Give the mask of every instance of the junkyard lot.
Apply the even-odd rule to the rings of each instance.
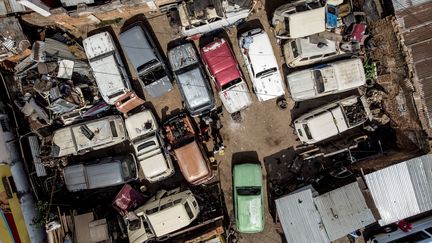
[[[216,156],[219,166],[219,175],[228,213],[232,221],[234,217],[232,198],[232,163],[233,154],[240,161],[245,154],[244,162],[249,162],[250,156],[255,152],[264,169],[263,158],[288,147],[294,146],[299,144],[290,126],[291,120],[290,108],[295,104],[288,98],[288,109],[280,111],[276,104],[276,99],[261,103],[257,99],[252,93],[253,104],[248,108],[241,112],[243,120],[239,123],[232,120],[231,116],[224,110],[221,118],[223,126],[221,133],[224,140],[225,152],[223,156]],[[162,120],[172,113],[182,109],[182,100],[178,89],[175,85],[173,90],[158,98],[153,98],[144,92],[144,97],[148,106],[153,109]],[[179,38],[171,28],[165,15],[147,16],[148,23],[151,27],[156,38],[166,57],[168,44],[175,39]],[[242,28],[247,29],[262,26],[268,34],[272,43],[275,54],[278,61],[280,70],[282,70],[283,59],[281,51],[270,29],[266,13],[259,2],[254,9],[261,9],[248,18],[248,22]],[[243,234],[239,237],[241,242],[277,242],[281,241],[269,212],[267,204],[267,197],[266,197],[265,219],[266,223],[264,232],[257,234]],[[242,59],[237,38],[237,27],[231,27],[225,32],[228,37],[249,87],[252,92],[252,85]],[[213,91],[219,108],[222,104],[213,86]],[[137,80],[133,80],[133,87],[142,87]],[[200,41],[195,41],[198,50]],[[212,145],[208,145],[208,150],[213,149]],[[120,28],[113,29],[118,33]],[[143,94],[140,89],[137,94]],[[263,174],[265,180],[265,168]],[[131,71],[133,76],[137,75]]]

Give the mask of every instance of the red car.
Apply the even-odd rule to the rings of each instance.
[[[215,85],[223,104],[229,113],[235,113],[248,107],[252,103],[248,88],[241,73],[234,55],[227,41],[223,38],[215,41],[207,45],[201,49],[201,55],[207,71]]]

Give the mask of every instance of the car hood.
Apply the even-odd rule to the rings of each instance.
[[[254,196],[237,196],[237,215],[236,222],[239,232],[259,232],[263,230],[264,226],[263,211],[263,207],[261,195]]]
[[[255,78],[253,82],[254,84],[254,89],[259,101],[264,101],[276,98],[280,96],[284,95],[284,87],[281,75],[280,74],[278,69],[276,72],[275,72],[270,75],[258,78]]]
[[[168,77],[169,76],[166,76],[146,86],[145,87],[146,92],[147,91],[150,96],[155,97],[159,97],[170,91],[173,87]]]
[[[304,70],[304,71],[295,72],[287,76],[287,80],[291,96],[294,101],[296,101],[308,99],[312,98],[316,95],[314,79],[313,74],[312,72],[308,70]]]
[[[250,94],[246,84],[244,81],[241,82],[227,89],[220,91],[219,94],[220,97],[222,102],[229,113],[233,113],[241,110],[244,109],[249,106],[252,102]]]

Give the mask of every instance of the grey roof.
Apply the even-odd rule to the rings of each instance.
[[[371,211],[367,205],[362,193],[357,182],[355,182],[314,198],[317,209],[320,214],[327,233],[331,241],[341,238],[349,233],[373,223],[376,221]]]
[[[369,174],[365,175],[365,179],[381,218],[378,222],[382,225],[386,225],[397,221],[432,209],[432,155],[428,154],[403,162]]]
[[[306,243],[317,243],[330,242],[323,225],[319,213],[316,208],[312,196],[312,190],[307,189],[296,193],[291,194],[275,200],[276,204],[277,213],[284,231],[287,242]]]
[[[136,70],[141,66],[153,60],[159,60],[155,53],[154,47],[150,43],[141,26],[137,25],[121,33],[119,39],[122,48],[126,54],[132,64]]]
[[[430,0],[392,0],[395,11],[406,11],[406,8],[410,8],[411,7],[420,5],[424,3],[430,2]]]

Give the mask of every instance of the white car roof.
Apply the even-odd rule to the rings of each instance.
[[[314,56],[327,54],[336,52],[336,42],[331,40],[326,40],[326,46],[318,47],[317,44],[312,44],[310,41],[309,37],[307,38],[299,38],[295,39],[297,47],[302,58]],[[291,43],[287,42],[287,46]]]
[[[141,168],[146,178],[151,178],[166,172],[169,169],[165,158],[161,150],[158,151],[158,152],[150,157],[144,159],[139,162]]]
[[[319,115],[307,121],[308,126],[313,138],[317,142],[329,138],[347,130],[348,128],[343,115],[341,108],[339,106],[329,110],[332,112],[326,112]]]
[[[157,121],[156,121],[154,116],[150,110],[144,110],[144,111],[134,114],[130,116],[125,119],[125,125],[130,139],[133,140],[137,138],[138,137],[146,135],[157,131],[158,127]],[[151,128],[147,130],[145,127],[146,122],[151,124]]]
[[[83,40],[83,45],[88,59],[91,59],[115,50],[115,45],[111,36],[108,32],[103,32],[89,37]]]
[[[271,68],[278,67],[278,66],[273,50],[270,40],[268,36],[265,32],[264,32],[253,35],[253,41],[250,45],[247,54],[255,74],[255,75],[260,72]]]
[[[339,89],[342,90],[349,89],[354,87],[358,87],[366,83],[366,78],[363,66],[361,59],[355,58],[357,59],[352,59],[344,60],[332,63],[331,64],[334,68],[336,77],[338,81],[339,85]]]
[[[291,96],[294,101],[296,101],[304,99],[313,98],[316,94],[315,83],[313,73],[310,69],[306,69],[308,70],[304,70],[292,73],[287,76],[287,80]]]
[[[282,77],[280,73],[278,69],[270,75],[263,77],[254,79],[253,82],[255,90],[257,96],[260,101],[264,101],[279,97],[280,96],[284,95],[285,91],[284,90],[284,86]]]
[[[172,207],[167,208],[153,214],[147,215],[147,219],[148,218],[156,236],[157,237],[162,236],[175,231],[184,227],[190,224],[191,220],[188,215],[185,209],[183,204],[179,203]]]
[[[308,36],[325,31],[325,6],[320,8],[314,9],[296,13],[289,15],[289,36],[292,38],[298,38]]]
[[[111,105],[115,103],[118,97],[130,90],[125,84],[123,78],[127,79],[127,77],[123,77],[116,60],[114,54],[89,62],[99,90],[101,94],[104,101]]]

